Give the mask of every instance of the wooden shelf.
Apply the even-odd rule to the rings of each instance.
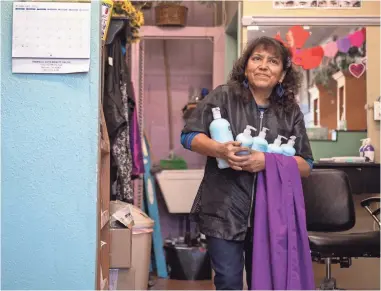
[[[96,282],[97,290],[108,289],[109,269],[109,248],[110,240],[108,223],[109,219],[110,184],[110,146],[107,128],[103,111],[100,105],[100,125],[99,144],[98,149],[99,153],[98,164],[98,188],[97,223],[97,267]]]
[[[221,31],[220,27],[192,27],[188,26],[184,27],[169,27],[147,26],[142,26],[139,31],[141,38],[145,38],[168,39],[175,38],[179,39],[206,38],[213,38],[219,36]]]

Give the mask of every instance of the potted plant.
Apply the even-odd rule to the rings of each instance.
[[[155,20],[157,26],[179,26],[181,27],[186,26],[187,18],[188,8],[182,5],[181,6],[182,1],[158,1],[155,7]]]
[[[144,23],[144,16],[142,12],[137,8],[128,0],[121,0],[123,1],[114,0],[113,15],[115,17],[125,17],[128,23],[127,42],[131,43],[135,42],[139,40],[139,32],[140,28]]]

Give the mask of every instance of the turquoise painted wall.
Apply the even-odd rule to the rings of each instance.
[[[98,105],[100,29],[99,31],[100,13],[99,0],[92,3],[91,58],[90,74],[44,75],[12,75],[11,70],[11,55],[12,1],[1,1],[1,99],[2,103],[1,110],[2,172],[1,197],[1,289],[69,289],[73,290],[84,289],[90,290],[95,288],[97,173]]]
[[[319,160],[321,158],[328,158],[336,156],[359,156],[359,149],[361,145],[361,140],[367,137],[367,132],[338,132],[338,137],[336,142],[328,141],[311,141],[311,146],[315,161]]]

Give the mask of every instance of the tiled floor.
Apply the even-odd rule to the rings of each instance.
[[[340,269],[339,266],[334,265],[332,269],[333,275],[337,280],[338,287],[350,290],[380,290],[380,259],[352,259],[352,266],[348,269]],[[165,280],[158,280],[152,290],[215,290],[212,281],[187,281]],[[356,211],[356,226],[349,232],[360,232],[372,230],[377,228],[369,214],[360,206],[360,200],[373,195],[355,195]],[[325,274],[325,265],[314,264],[315,281],[318,287]]]

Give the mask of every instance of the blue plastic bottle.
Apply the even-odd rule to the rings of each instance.
[[[268,143],[266,139],[265,140],[266,135],[266,131],[267,131],[270,129],[263,127],[261,131],[258,136],[254,137],[253,140],[252,150],[263,152],[267,152],[268,150]]]
[[[244,147],[251,148],[253,143],[253,138],[251,134],[251,130],[257,131],[256,128],[253,127],[249,125],[247,125],[245,129],[242,133],[238,134],[236,138],[236,141],[241,143],[241,146]],[[239,151],[241,152],[238,152],[235,154],[240,156],[243,155],[248,155],[249,153],[249,151]]]
[[[274,141],[274,143],[269,145],[268,148],[268,152],[271,153],[282,154],[283,152],[282,147],[281,149],[282,138],[285,139],[287,139],[283,136],[279,135],[278,136]]]
[[[281,145],[281,148],[283,152],[283,155],[288,156],[294,156],[296,152],[295,148],[294,148],[296,136],[291,136],[286,144]]]
[[[224,143],[234,141],[234,138],[231,130],[230,123],[225,119],[221,117],[220,107],[214,107],[216,108],[212,108],[213,118],[214,119],[211,123],[209,127],[210,134],[212,139],[220,143]],[[221,169],[229,168],[229,164],[225,160],[218,158],[217,159],[218,167]]]

